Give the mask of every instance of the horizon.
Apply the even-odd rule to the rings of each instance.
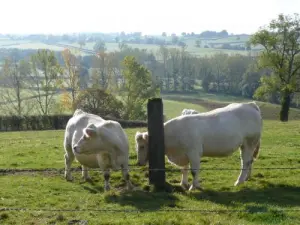
[[[96,2],[92,0],[78,1],[80,0],[65,0],[63,1],[53,0],[49,5],[37,0],[10,0],[2,3],[2,7],[3,11],[0,15],[1,27],[0,34],[14,34],[18,35],[39,34],[59,34],[82,33],[119,33],[123,31],[126,33],[140,32],[144,35],[160,35],[165,32],[169,35],[173,33],[180,34],[183,32],[190,33],[200,33],[207,30],[219,32],[226,29],[229,34],[246,34],[251,35],[261,27],[269,24],[272,19],[276,19],[281,12],[286,15],[297,13],[294,9],[300,9],[300,1],[296,0],[263,0],[265,1],[254,0],[246,4],[242,4],[237,0],[232,0],[200,3],[195,0],[187,0],[183,2],[174,2],[154,0],[148,4],[135,0],[122,1],[118,0],[107,2]]]

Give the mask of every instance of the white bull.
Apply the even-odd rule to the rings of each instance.
[[[185,115],[198,114],[199,112],[195,110],[191,109],[183,109],[182,113],[181,114],[181,115]]]
[[[64,140],[65,156],[65,176],[66,180],[70,181],[73,179],[70,171],[71,165],[75,158],[82,166],[82,176],[85,180],[89,180],[90,178],[88,174],[87,168],[99,168],[104,171],[105,187],[105,191],[110,189],[109,181],[110,175],[110,169],[116,170],[118,169],[122,169],[123,177],[127,183],[127,188],[131,190],[132,186],[130,180],[128,168],[129,152],[129,148],[128,139],[126,134],[119,123],[111,120],[105,120],[96,115],[87,113],[79,109],[78,108],[69,120],[66,127]]]
[[[184,188],[188,188],[188,164],[190,163],[191,172],[193,177],[193,182],[189,189],[190,190],[200,187],[198,176],[200,165],[200,157],[225,157],[230,155],[240,147],[241,151],[241,172],[234,186],[241,184],[250,177],[253,160],[258,157],[262,127],[262,119],[259,107],[253,102],[247,103],[234,103],[230,104],[225,107],[216,109],[208,112],[192,115],[182,115],[167,121],[164,125],[165,153],[169,162],[182,168],[182,175],[181,184]],[[138,165],[146,165],[148,158],[148,132],[143,133],[137,132],[135,137]]]

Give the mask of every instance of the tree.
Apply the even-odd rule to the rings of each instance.
[[[85,43],[86,44],[84,39],[80,39],[78,42],[78,43],[80,47],[81,50],[84,45],[85,47]]]
[[[221,53],[216,53],[212,58],[211,60],[213,64],[212,72],[214,75],[215,86],[214,91],[219,92],[224,92],[225,86],[226,86],[225,82],[226,76],[228,73],[228,55],[220,52]]]
[[[197,39],[195,42],[195,46],[197,47],[201,47],[201,40]]]
[[[59,86],[59,75],[63,73],[63,71],[56,58],[53,51],[48,50],[44,49],[39,49],[36,54],[31,56],[31,65],[32,73],[30,76],[31,80],[30,84],[36,101],[41,114],[45,115],[49,114],[50,107],[53,102],[53,97],[57,91],[57,87]]]
[[[251,57],[243,56],[239,54],[235,54],[228,58],[227,63],[228,61],[228,72],[226,75],[227,93],[230,94],[235,94],[233,95],[241,94],[241,89],[239,88],[243,79],[243,75],[247,69],[250,64]]]
[[[65,94],[64,101],[64,107],[65,105],[67,109],[75,109],[75,102],[77,98],[78,94],[80,90],[80,70],[81,68],[79,59],[74,55],[73,55],[69,49],[65,49],[62,53],[63,58],[65,65],[65,77],[64,81],[62,85],[64,89],[67,89],[67,92],[63,93]],[[72,95],[69,95],[68,91],[70,91]]]
[[[95,44],[93,48],[95,52],[96,51],[97,53],[101,52],[105,52],[106,50],[106,45],[104,41],[100,40],[98,40]]]
[[[166,84],[166,90],[169,91],[170,91],[170,76],[168,71],[167,70],[167,62],[169,58],[169,52],[168,48],[167,48],[163,45],[161,45],[157,52],[158,56],[162,58],[163,64],[163,78]]]
[[[146,117],[145,108],[145,104],[148,98],[155,97],[158,95],[159,90],[156,85],[154,85],[152,81],[151,74],[147,68],[137,62],[136,58],[132,56],[126,56],[123,61],[124,71],[123,69],[122,74],[125,80],[125,87],[124,94],[122,94],[125,108],[125,112],[124,119],[145,119]]]
[[[260,45],[263,47],[263,51],[259,56],[260,67],[272,69],[273,73],[270,77],[264,76],[261,80],[261,85],[257,90],[257,97],[274,90],[274,88],[278,88],[281,98],[281,102],[280,121],[288,121],[288,117],[291,100],[291,96],[297,91],[299,91],[300,86],[298,81],[300,73],[300,45],[299,41],[300,35],[300,22],[298,14],[294,14],[294,16],[286,16],[282,14],[279,14],[278,18],[271,21],[267,27],[260,30],[251,37],[250,42],[253,45]]]
[[[123,103],[111,94],[104,90],[95,88],[89,88],[81,92],[76,101],[76,108],[80,108],[90,113],[91,113],[102,116],[111,116],[115,118],[121,118],[123,111]]]
[[[100,52],[96,56],[92,58],[93,62],[92,67],[93,67],[92,72],[93,86],[96,87],[100,87],[104,89],[107,89],[115,84],[115,79],[116,67],[115,69],[116,59],[114,53],[110,53]]]
[[[200,79],[202,79],[202,80],[201,84],[203,89],[205,92],[209,92],[210,90],[210,86],[213,81],[214,81],[214,77],[212,73],[212,64],[211,59],[206,56],[206,57],[201,58],[200,63],[199,61],[200,67],[200,72],[199,70],[200,75]]]
[[[6,103],[2,106],[6,106],[9,114],[21,116],[21,115],[26,114],[24,111],[27,108],[24,99],[26,90],[24,86],[25,86],[25,82],[26,76],[30,73],[30,69],[28,63],[23,60],[18,62],[14,57],[10,59],[10,58],[5,59],[2,70],[2,80],[1,82],[5,88],[5,89],[1,91],[1,97],[2,101]]]
[[[262,74],[263,73],[259,71],[257,67],[257,62],[255,59],[255,61],[249,64],[247,70],[244,72],[241,83],[242,93],[242,95],[248,98],[252,98],[256,90],[259,86],[259,81]]]

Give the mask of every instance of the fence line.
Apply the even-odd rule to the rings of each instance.
[[[31,168],[26,169],[10,168],[4,168],[0,169],[0,174],[19,173],[23,173],[28,172],[26,173],[47,172],[53,172],[62,173],[66,170],[63,168],[59,168],[61,169],[55,168],[35,169],[29,169]],[[176,171],[180,172],[184,170],[190,171],[193,169],[189,168],[183,168],[185,169],[176,168],[156,169],[142,168],[138,168],[138,166],[132,166],[135,168],[129,168],[129,171],[145,171],[143,172],[152,171]],[[258,170],[300,170],[300,167],[256,167],[253,169]],[[228,171],[239,170],[237,171],[244,170],[250,170],[247,168],[248,169],[240,168],[228,168],[225,167],[221,168],[200,168],[200,171],[205,170],[221,170]],[[69,171],[76,172],[80,172],[85,171],[80,168],[73,168]],[[87,171],[104,171],[101,169],[96,169],[90,168],[92,169],[87,169]],[[119,169],[110,169],[113,171],[118,171],[127,170],[121,168]]]
[[[225,209],[174,209],[176,208],[170,209],[161,209],[157,210],[145,209],[107,209],[103,208],[93,209],[95,208],[87,209],[59,209],[37,208],[18,208],[2,207],[4,208],[0,208],[0,212],[3,211],[16,211],[20,212],[22,211],[26,211],[53,212],[111,212],[116,213],[114,212],[125,213],[130,213],[151,212],[190,212],[211,213],[221,213],[225,214],[234,213],[242,213],[240,212],[249,213],[256,213],[289,212],[300,212],[300,208],[290,209],[245,209],[243,210]]]

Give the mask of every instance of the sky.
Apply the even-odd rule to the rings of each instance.
[[[225,29],[230,33],[238,34],[245,33],[250,34],[256,32],[261,26],[266,25],[273,19],[276,19],[279,13],[287,14],[300,13],[300,0],[200,0],[174,0],[172,1],[164,0],[59,0],[1,0],[0,25],[0,33],[26,34],[33,33],[58,34],[67,33],[90,32],[119,32],[123,31],[127,33],[134,32],[141,32],[144,34],[160,34],[163,32],[180,34],[182,32],[192,32],[199,33],[206,30],[220,31]]]

